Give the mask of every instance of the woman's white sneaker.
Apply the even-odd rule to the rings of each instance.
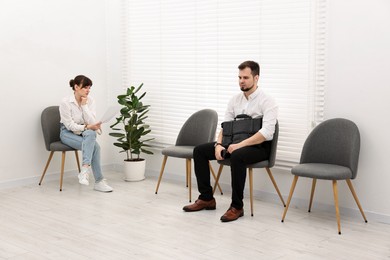
[[[113,190],[113,188],[108,185],[106,181],[106,179],[104,179],[102,180],[94,185],[94,190],[102,192],[112,192]]]
[[[89,185],[89,181],[88,168],[84,167],[82,167],[82,169],[80,173],[78,175],[79,183],[83,185]]]

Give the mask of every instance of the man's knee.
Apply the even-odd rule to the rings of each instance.
[[[199,159],[215,160],[214,151],[215,151],[214,144],[212,143],[207,143],[196,146],[194,149],[193,154],[193,156],[194,160]]]
[[[208,149],[209,149],[207,144],[203,144],[195,146],[194,150],[193,152],[195,158],[195,155],[202,155],[206,154]]]
[[[194,147],[193,153],[194,155],[194,157],[199,154],[201,153],[201,148],[200,150],[199,146],[198,146]]]
[[[230,159],[231,163],[243,162],[245,155],[245,153],[244,153],[239,149],[235,151],[231,154],[230,155]]]

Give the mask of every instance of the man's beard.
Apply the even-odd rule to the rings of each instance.
[[[240,87],[241,91],[246,92],[250,91],[254,86],[254,83],[252,86],[248,88]]]

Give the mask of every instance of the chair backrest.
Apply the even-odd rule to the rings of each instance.
[[[60,141],[60,119],[59,106],[51,106],[46,108],[42,111],[41,118],[41,123],[43,134],[45,145],[47,150],[50,151],[50,144],[54,142]]]
[[[304,144],[301,156],[300,163],[317,163],[332,164],[350,168],[352,172],[352,179],[356,178],[360,148],[360,135],[359,130],[355,123],[349,120],[341,118],[336,118],[324,121],[314,128],[307,138]]]
[[[218,122],[218,115],[215,110],[207,109],[203,109],[191,115],[186,121],[183,125],[180,131],[176,140],[176,146],[196,146],[204,143],[211,142],[215,140],[215,135]]]
[[[272,141],[271,142],[270,153],[268,161],[269,163],[268,167],[270,168],[274,166],[275,164],[276,155],[277,147],[279,132],[279,124],[277,120],[275,127],[275,129]]]

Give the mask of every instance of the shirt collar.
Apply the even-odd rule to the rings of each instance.
[[[251,93],[248,97],[248,100],[251,100],[255,98],[259,95],[260,95],[261,91],[258,85],[256,89],[252,94]],[[244,92],[243,94],[244,98],[245,98]]]

